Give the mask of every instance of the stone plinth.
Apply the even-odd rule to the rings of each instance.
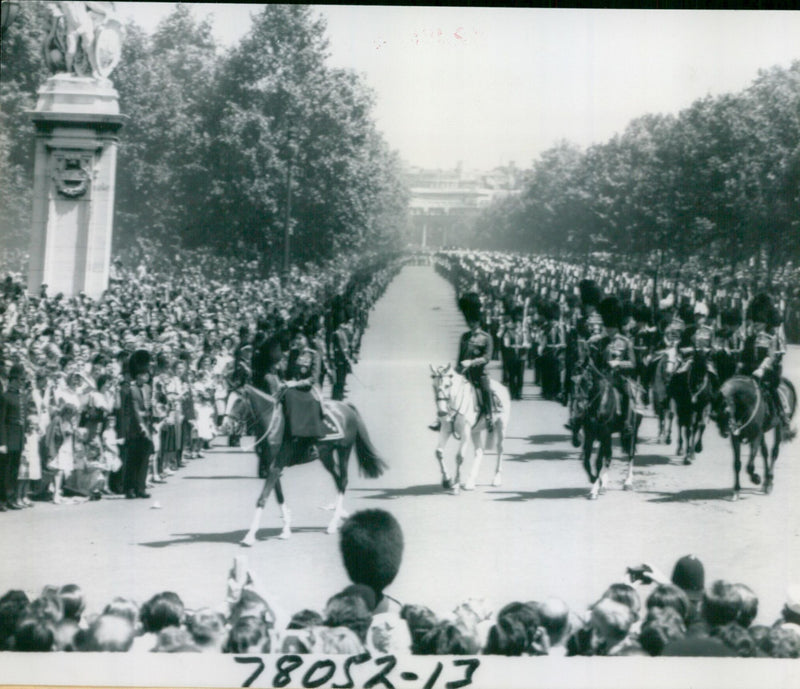
[[[118,133],[125,118],[119,114],[117,95],[110,82],[66,75],[53,76],[40,88],[36,110],[31,115],[36,128],[36,142],[30,268],[28,286],[30,294],[37,294],[42,284],[48,285],[48,295],[62,293],[69,298],[82,292],[93,298],[99,297],[108,285],[113,224],[115,180]]]

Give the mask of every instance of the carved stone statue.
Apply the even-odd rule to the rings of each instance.
[[[83,77],[90,76],[96,79],[106,79],[120,61],[122,42],[122,26],[116,14],[115,2],[85,1],[62,1],[48,3],[52,14],[51,27],[46,40],[44,50],[45,61],[51,72],[72,74]]]

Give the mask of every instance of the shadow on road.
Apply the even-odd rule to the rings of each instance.
[[[348,490],[351,492],[366,492],[375,493],[374,495],[364,496],[370,499],[392,500],[403,497],[414,497],[436,495],[444,495],[446,492],[440,484],[411,486],[400,488],[388,488],[384,489],[364,488],[352,488]]]
[[[187,480],[213,480],[240,479],[255,479],[262,480],[258,476],[252,475],[216,475],[212,476],[183,476],[182,479]]]
[[[525,440],[529,443],[534,445],[549,444],[564,442],[569,442],[571,438],[566,434],[542,434],[540,435],[536,435],[516,437],[506,436],[506,440]]]
[[[644,466],[649,466],[669,464],[671,463],[671,459],[665,455],[651,454],[641,455],[637,454],[634,459],[634,463],[635,467]],[[621,459],[623,461],[627,461]]]
[[[661,503],[688,502],[710,500],[730,500],[732,492],[730,488],[722,488],[718,489],[692,489],[680,491],[673,493],[666,493],[650,491],[646,494],[661,496],[647,500],[650,502]]]
[[[568,460],[575,459],[574,453],[567,450],[542,450],[538,451],[529,452],[517,455],[510,454],[506,455],[504,461],[512,461],[521,462],[531,460]]]
[[[153,548],[163,548],[175,545],[182,545],[198,543],[219,543],[238,544],[247,533],[247,529],[217,533],[210,532],[198,533],[174,534],[175,538],[160,541],[142,542],[137,545]],[[280,528],[259,529],[256,535],[256,540],[260,541],[279,536],[281,532]],[[326,533],[326,527],[292,527],[292,533]]]
[[[571,488],[543,489],[536,491],[488,491],[488,495],[501,495],[505,494],[510,497],[499,498],[496,500],[504,502],[521,502],[530,500],[545,499],[569,499],[579,497],[585,497],[589,489],[573,487]]]

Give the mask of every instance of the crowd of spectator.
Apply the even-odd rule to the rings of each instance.
[[[346,257],[322,266],[293,267],[287,275],[259,276],[257,264],[219,256],[205,250],[171,253],[144,241],[112,265],[109,289],[96,301],[82,294],[69,298],[49,292],[45,284],[38,296],[27,295],[21,252],[7,252],[1,260],[6,271],[0,296],[0,512],[34,506],[36,499],[75,503],[124,493],[126,449],[121,393],[128,379],[126,365],[133,351],[147,350],[154,364],[151,377],[152,447],[147,480],[151,486],[166,481],[189,460],[202,457],[221,421],[233,376],[252,371],[253,343],[271,338],[288,354],[290,331],[306,331],[326,362],[332,349],[332,317],[335,309],[351,355],[355,358],[369,309],[399,267],[399,260],[376,255]],[[324,371],[341,397],[345,386],[334,365]]]
[[[352,584],[329,598],[323,610],[305,609],[288,613],[266,592],[243,558],[236,558],[228,576],[227,592],[213,606],[188,611],[178,593],[163,590],[142,603],[122,596],[91,612],[79,585],[49,586],[32,599],[23,590],[9,590],[0,599],[0,649],[16,651],[72,651],[359,654],[368,651],[374,658],[384,654],[542,656],[663,656],[800,658],[800,588],[789,588],[783,614],[770,625],[754,624],[758,611],[758,596],[747,585],[719,579],[706,585],[704,564],[693,554],[678,559],[669,578],[648,564],[628,568],[626,575],[609,586],[588,610],[574,610],[562,599],[547,597],[531,601],[513,601],[494,611],[484,600],[468,599],[446,615],[418,603],[400,603],[385,591],[399,573],[405,540],[400,524],[388,511],[374,509],[355,513],[344,523],[340,535],[341,558]]]

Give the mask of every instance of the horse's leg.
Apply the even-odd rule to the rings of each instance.
[[[320,456],[326,468],[332,476],[336,485],[337,491],[337,495],[331,521],[326,529],[326,533],[331,534],[337,533],[342,520],[348,516],[343,507],[343,501],[348,481],[346,460],[350,455],[350,448],[342,448],[332,447],[330,451],[321,453]]]
[[[702,441],[704,432],[707,423],[710,407],[706,405],[700,413],[697,436],[694,448],[696,453],[701,453],[703,450],[703,445]]]
[[[756,472],[755,463],[756,455],[763,441],[763,431],[759,435],[752,439],[750,445],[750,451],[749,460],[747,466],[747,471],[751,480],[755,485],[759,485],[761,481],[760,475]]]
[[[280,467],[273,465],[269,471],[257,503],[256,509],[249,529],[247,533],[240,543],[242,546],[249,547],[255,543],[255,538],[261,519],[267,498],[279,479],[281,471]]]
[[[435,455],[437,459],[442,476],[442,487],[446,490],[451,489],[453,484],[444,463],[444,450],[450,434],[448,427],[449,422],[443,419],[439,433],[439,438],[435,452]]]
[[[593,439],[588,427],[584,431],[583,456],[583,460],[584,468],[589,478],[590,483],[593,483],[595,479],[591,462]]]
[[[781,434],[780,423],[774,428],[774,443],[772,453],[768,452],[766,438],[766,434],[762,438],[761,450],[764,464],[765,475],[764,488],[765,495],[771,493],[773,485],[773,466],[774,460],[777,456],[777,449],[779,446]]]
[[[279,537],[282,540],[288,540],[291,535],[291,512],[285,502],[280,479],[278,479],[275,484],[275,494],[280,508],[283,525],[282,531]]]
[[[674,418],[674,413],[671,400],[667,400],[666,407],[667,422],[665,442],[668,446],[671,445],[671,436]]]
[[[605,493],[608,480],[608,476],[612,455],[612,433],[609,431],[605,436],[601,445],[602,453],[602,460],[599,464],[598,475],[599,475],[600,493]]]
[[[496,464],[494,477],[491,485],[497,487],[501,485],[502,479],[501,475],[502,469],[503,442],[504,440],[504,425],[502,421],[499,421],[495,426],[495,433],[494,433],[496,449]]]
[[[462,467],[468,448],[471,438],[471,430],[464,424],[461,430],[461,438],[456,455],[456,470],[451,491],[452,495],[459,495],[462,487],[461,476]]]
[[[732,500],[735,501],[739,500],[741,486],[740,485],[739,475],[741,468],[741,441],[737,436],[732,436],[731,439],[734,457],[734,475],[735,479]]]
[[[636,444],[639,426],[642,418],[634,414],[631,434],[630,443],[628,450],[628,472],[623,484],[623,490],[633,490],[633,479],[634,459],[636,451]]]
[[[464,490],[471,491],[475,489],[477,478],[478,477],[484,454],[484,448],[488,442],[487,434],[486,430],[478,430],[477,426],[473,429],[471,441],[473,446],[473,458],[472,467],[469,473],[466,483],[462,486]]]

